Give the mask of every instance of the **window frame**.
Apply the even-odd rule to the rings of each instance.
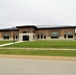
[[[55,32],[51,32],[51,36],[52,40],[54,38],[59,38],[59,32],[53,31]]]

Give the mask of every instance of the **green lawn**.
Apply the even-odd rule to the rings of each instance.
[[[3,44],[10,43],[14,41],[0,41],[0,45]]]
[[[32,41],[24,42],[16,44],[15,44],[8,46],[5,47],[11,47],[16,48],[14,47],[19,48],[76,48],[76,41],[74,40],[67,41],[57,40],[51,40],[49,41]]]
[[[76,57],[76,51],[74,51],[68,50],[70,51],[64,50],[19,50],[15,49],[17,50],[13,49],[12,50],[8,49],[0,49],[0,54],[6,54],[19,55],[31,55],[44,56],[65,56],[72,57]]]

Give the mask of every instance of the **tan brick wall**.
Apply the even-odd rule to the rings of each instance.
[[[59,37],[61,34],[61,29],[46,29],[42,30],[37,30],[36,33],[37,35],[39,32],[43,34],[46,33],[46,37],[50,37],[51,36],[51,32],[59,32]]]
[[[46,33],[47,40],[48,38],[51,39],[50,36],[51,38],[51,32],[58,32],[59,34],[59,39],[62,38],[60,39],[64,39],[64,33],[65,31],[67,36],[68,36],[68,32],[72,31],[73,32],[73,36],[76,36],[75,33],[75,28],[64,28],[54,29],[56,28],[52,29],[43,29],[35,30],[35,29],[31,27],[29,28],[19,28],[19,31],[4,31],[0,32],[0,38],[3,38],[4,33],[5,34],[9,34],[11,39],[12,37],[13,39],[13,34],[14,32],[15,36],[20,34],[18,33],[23,33],[23,31],[29,31],[29,33],[33,33],[34,30],[35,32],[35,38],[37,38],[38,33],[42,33],[42,34]]]
[[[11,36],[8,38],[13,38],[13,33],[16,35],[14,36],[19,35],[19,32],[17,31],[12,32],[14,31],[3,31],[1,32],[0,33],[0,38],[3,38],[4,33],[5,34],[9,34]]]
[[[48,39],[52,39],[50,38],[51,36],[51,32],[58,32],[59,34],[59,39],[64,39],[64,33],[66,30],[66,36],[68,36],[68,32],[73,32],[73,36],[75,36],[75,28],[62,28],[64,29],[58,28],[60,29],[46,29],[40,30],[36,30],[36,38],[39,32],[43,34],[46,32],[46,36]],[[73,38],[74,40],[74,37]],[[68,39],[68,38],[67,37],[67,39]]]
[[[4,34],[9,34],[11,39],[11,32],[9,31],[5,31],[3,32],[2,33],[2,38]]]
[[[23,31],[29,31],[29,33],[30,33],[36,30],[33,28],[19,28],[19,33],[23,33]]]
[[[16,37],[17,34],[19,37],[19,31],[11,31],[10,34],[11,34],[10,38],[13,38],[13,33]]]
[[[47,29],[43,30],[37,30],[35,34],[36,34],[37,37],[38,33],[42,33],[42,34],[46,33],[47,38],[49,35],[49,30]]]
[[[0,38],[2,38],[2,32],[0,32]]]
[[[69,31],[73,32],[73,36],[75,36],[75,29],[73,28],[67,28],[65,29],[61,29],[61,36],[64,36],[64,32],[66,32],[67,37],[68,36],[68,32],[71,32]]]

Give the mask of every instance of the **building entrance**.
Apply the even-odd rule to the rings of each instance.
[[[29,36],[27,35],[25,36],[23,36],[23,41],[29,41]]]

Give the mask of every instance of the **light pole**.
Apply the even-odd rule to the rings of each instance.
[[[15,27],[13,27],[13,42],[15,45]]]

